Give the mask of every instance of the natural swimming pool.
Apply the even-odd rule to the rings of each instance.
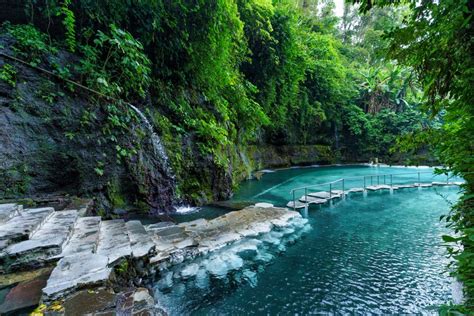
[[[457,186],[399,190],[391,194],[387,191],[370,192],[366,198],[359,192],[330,206],[312,206],[308,213],[309,228],[295,243],[282,241],[282,245],[278,245],[278,239],[259,243],[259,258],[246,258],[241,266],[218,277],[205,275],[175,282],[170,288],[156,290],[157,301],[172,314],[261,314],[356,313],[363,314],[436,313],[439,305],[452,300],[452,280],[443,272],[447,262],[445,249],[441,242],[441,236],[450,232],[438,218],[448,212],[451,203],[459,196]],[[359,166],[289,169],[267,174],[259,181],[245,182],[232,200],[237,201],[264,201],[283,206],[289,199],[289,189],[317,182],[324,182],[355,175],[416,172],[416,169],[394,168],[375,168]],[[424,181],[439,181],[431,175],[423,174]],[[269,260],[261,260],[266,255]]]

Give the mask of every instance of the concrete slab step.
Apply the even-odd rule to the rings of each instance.
[[[353,193],[364,192],[364,188],[352,188],[348,190],[347,189],[346,194],[349,193]]]
[[[78,215],[76,210],[54,212],[41,227],[32,234],[28,240],[23,241],[11,245],[6,248],[2,257],[5,270],[13,270],[26,268],[41,265],[60,253],[63,245],[69,237]]]
[[[5,223],[0,226],[0,241],[2,241],[3,247],[5,247],[14,242],[17,242],[28,239],[47,219],[50,216],[54,213],[54,209],[52,207],[48,207],[44,208],[24,209],[18,216],[14,216]]]
[[[74,291],[79,288],[104,284],[108,280],[112,270],[112,268],[108,266],[109,258],[104,255],[85,253],[78,254],[67,256],[58,261],[57,265],[52,272],[49,278],[46,286],[43,290],[43,300],[48,301],[56,299]]]
[[[75,254],[84,253],[92,253],[96,250],[99,237],[99,233],[101,221],[101,219],[98,215],[97,217],[82,217],[78,218],[74,226],[72,235],[68,242],[64,245],[62,253],[58,256],[62,257]]]
[[[313,192],[307,194],[310,196],[322,199],[332,199],[341,197],[341,195],[334,192],[337,190],[334,190],[330,193],[326,191]]]
[[[399,189],[409,188],[413,188],[416,186],[413,184],[396,184],[396,187]]]
[[[367,185],[366,190],[372,191],[383,190],[390,190],[391,188],[391,186],[390,185],[386,185],[382,184],[383,185],[376,185],[368,186]]]
[[[14,203],[11,203],[7,204],[0,204],[0,224],[4,224],[5,223],[15,216],[21,215],[20,214],[21,209],[22,211],[22,206]]]
[[[151,237],[145,229],[141,222],[137,220],[127,221],[126,225],[130,241],[132,252],[133,257],[138,258],[142,257],[148,254],[153,251],[155,245]]]
[[[299,198],[299,201],[303,203],[308,202],[306,203],[313,204],[323,204],[327,202],[329,200],[327,199],[323,199],[311,196],[307,195],[309,196],[303,196]]]
[[[432,187],[433,185],[433,183],[429,182],[431,183],[414,183],[414,186],[419,187]]]
[[[132,254],[132,250],[130,245],[130,241],[127,230],[124,220],[114,220],[102,221],[99,234],[99,239],[97,248],[96,253],[104,256],[108,257],[108,264],[113,265],[123,258]]]

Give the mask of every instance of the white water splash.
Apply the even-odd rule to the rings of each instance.
[[[264,173],[274,173],[275,171],[276,170],[266,169],[262,169],[264,170],[260,170],[259,172]]]
[[[200,211],[200,209],[199,207],[185,206],[179,206],[175,208],[175,212],[182,215],[184,214],[188,214],[195,213]]]

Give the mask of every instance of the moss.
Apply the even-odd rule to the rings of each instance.
[[[322,145],[314,145],[314,146],[318,152],[319,156],[318,158],[321,162],[322,161],[329,163],[335,163],[337,160],[336,154],[335,153],[331,148],[330,146]]]
[[[126,208],[127,205],[125,196],[124,195],[121,191],[121,187],[120,187],[118,179],[114,179],[110,181],[109,181],[107,185],[107,196],[109,200],[111,203],[112,207],[117,208]]]
[[[5,170],[0,169],[0,198],[15,198],[23,196],[27,193],[31,182],[31,177],[29,174],[29,169],[27,165],[23,163],[21,163],[9,168]]]
[[[17,72],[16,68],[12,65],[5,63],[0,69],[0,79],[8,84],[12,87],[16,87],[17,76]]]

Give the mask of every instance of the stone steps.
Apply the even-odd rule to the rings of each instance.
[[[113,220],[103,221],[100,228],[98,244],[96,252],[98,254],[104,256],[108,258],[108,264],[113,265],[122,258],[127,256],[131,256],[132,250],[129,236],[127,230],[126,224],[124,220],[119,219],[117,220]]]
[[[96,285],[102,285],[108,280],[113,269],[108,265],[109,259],[107,256],[91,253],[84,252],[66,256],[59,261],[53,270],[48,280],[45,288],[43,288],[43,297],[48,300],[53,300],[86,286],[90,287]]]
[[[2,249],[13,243],[28,239],[35,231],[39,229],[48,218],[53,214],[54,210],[53,208],[48,207],[44,208],[26,209],[11,218],[6,222],[0,226],[0,241],[2,241]]]
[[[22,206],[17,204],[12,203],[10,204],[0,204],[0,225],[5,223],[15,216],[19,215],[22,210]]]
[[[29,239],[11,245],[6,248],[2,256],[3,266],[6,271],[10,270],[23,269],[29,267],[39,266],[51,260],[55,256],[61,253],[63,245],[70,236],[73,230],[73,227],[78,215],[76,210],[62,211],[54,212],[47,219],[41,227],[37,229],[34,233],[29,236]]]
[[[114,266],[126,258],[141,258],[147,255],[154,256],[155,244],[151,236],[139,221],[110,220],[101,222],[100,217],[84,217],[78,219],[75,225],[74,233],[62,252],[61,258],[54,269],[43,292],[45,299],[51,300],[83,287],[87,287],[104,284],[108,281]]]
[[[19,212],[16,205],[3,206],[5,222],[0,225],[0,236],[7,246],[0,254],[0,272],[32,267],[53,261],[57,262],[43,290],[43,299],[47,301],[54,300],[84,287],[103,286],[109,281],[114,267],[125,259],[135,259],[130,261],[147,274],[148,268],[142,263],[157,264],[166,260],[177,262],[187,256],[216,249],[250,234],[254,235],[268,231],[274,226],[285,225],[289,219],[300,215],[281,208],[253,207],[224,215],[217,219],[208,221],[203,219],[184,224],[160,223],[145,227],[138,221],[111,220],[103,221],[98,217],[79,217],[79,212],[75,210],[59,211],[55,212],[53,208],[29,209]]]
[[[61,257],[82,253],[92,253],[96,250],[99,237],[99,233],[101,221],[101,217],[79,217],[74,226],[73,233],[70,239],[63,248],[62,253],[58,256]]]
[[[147,255],[153,251],[155,247],[155,243],[153,242],[152,238],[141,223],[141,222],[137,220],[127,221],[126,226],[130,241],[132,252],[132,256],[135,258],[139,258],[143,257]]]

